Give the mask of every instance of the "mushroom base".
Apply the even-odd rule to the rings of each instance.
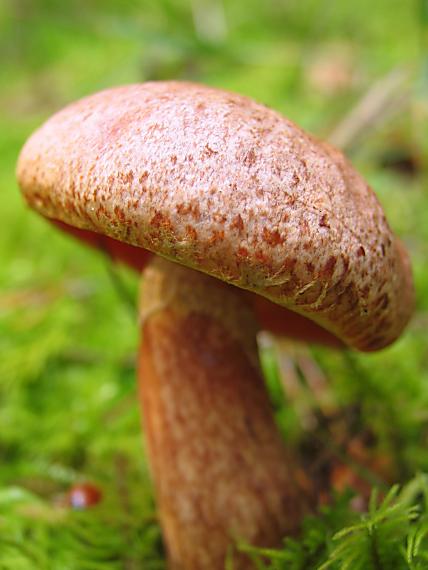
[[[160,517],[169,559],[169,568],[176,570],[221,570],[228,554],[234,557],[234,569],[239,570],[254,568],[249,559],[233,547],[237,541],[264,546],[277,546],[284,536],[296,531],[306,505],[305,493],[300,487],[304,478],[298,477],[275,424],[259,365],[256,341],[257,325],[249,306],[237,290],[212,278],[161,259],[155,259],[145,271],[141,309],[143,333],[139,361],[139,383],[149,458],[157,495]]]

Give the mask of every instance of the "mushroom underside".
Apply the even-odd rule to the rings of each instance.
[[[241,290],[240,292],[252,306],[261,329],[266,330],[280,336],[284,336],[307,342],[316,343],[334,347],[343,347],[343,342],[336,336],[308,318],[291,310],[271,302],[261,296],[248,291]],[[153,257],[152,252],[89,230],[80,229],[58,220],[48,220],[61,230],[90,246],[103,252],[115,262],[123,263],[137,272],[141,272]]]

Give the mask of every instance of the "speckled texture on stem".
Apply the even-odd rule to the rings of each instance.
[[[158,259],[145,273],[142,292],[143,336],[139,361],[139,383],[150,462],[157,493],[158,505],[171,567],[175,570],[221,570],[229,547],[238,539],[264,546],[278,545],[285,534],[295,531],[301,521],[303,507],[307,499],[298,484],[305,480],[297,476],[272,417],[272,412],[258,364],[255,337],[257,326],[249,307],[235,289],[199,273]],[[252,565],[246,557],[235,555],[236,570],[250,570]]]
[[[400,334],[412,311],[413,289],[408,257],[391,231],[374,193],[340,152],[314,139],[281,115],[242,96],[190,83],[155,82],[111,89],[83,99],[56,114],[31,137],[23,149],[18,163],[18,179],[28,203],[43,215],[139,246],[254,292],[313,319],[353,347],[371,351],[389,344]]]

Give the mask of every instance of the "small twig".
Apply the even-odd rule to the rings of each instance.
[[[131,511],[129,492],[127,484],[128,476],[128,459],[122,454],[118,453],[115,458],[116,482],[119,498],[123,511],[128,515]],[[134,561],[130,558],[127,555],[123,561],[125,570],[132,570],[135,568]],[[124,535],[128,538],[128,542],[130,542],[130,528],[128,523],[123,522],[122,527]]]
[[[116,262],[109,257],[106,264],[108,274],[117,293],[120,298],[124,303],[127,306],[134,319],[136,314],[136,305],[135,301],[129,292],[117,270]]]
[[[278,338],[274,338],[273,343],[279,365],[281,383],[285,393],[297,407],[299,416],[306,429],[324,420],[327,424],[327,416],[330,412],[332,405],[328,400],[328,382],[323,372],[311,355],[307,346]]]
[[[332,458],[338,459],[369,484],[385,489],[386,485],[374,471],[354,458],[346,451],[349,434],[347,433],[344,441],[340,445],[335,441],[330,429],[330,410],[324,410],[323,393],[327,386],[327,380],[315,361],[310,356],[307,351],[295,349],[290,354],[290,350],[284,350],[284,344],[275,340],[274,344],[276,348],[279,361],[285,357],[288,361],[288,367],[292,368],[292,398],[294,402],[298,401],[300,408],[302,404],[302,394],[305,394],[306,406],[299,411],[305,413],[307,418],[312,416],[316,423],[317,427],[316,431],[312,430],[311,435],[312,439],[318,442],[323,451],[317,459],[309,468],[314,472],[330,462]],[[285,392],[290,398],[289,387],[289,375],[283,385]],[[288,370],[282,369],[282,373],[288,374]],[[308,423],[308,418],[305,422]]]
[[[397,428],[397,424],[395,414],[395,410],[384,402],[383,407],[386,417],[387,435],[395,453],[394,459],[399,475],[399,480],[405,480],[409,475],[405,458],[404,453],[405,448],[401,434]],[[360,366],[354,355],[349,351],[343,351],[343,357],[349,372],[356,380],[362,392],[371,388],[372,381],[364,368]]]
[[[359,140],[370,132],[401,111],[409,104],[411,92],[410,83],[410,73],[407,69],[396,68],[377,81],[358,102],[355,106],[336,127],[327,139],[334,145],[349,153]]]

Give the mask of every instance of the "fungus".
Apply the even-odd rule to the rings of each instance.
[[[27,203],[42,215],[82,239],[143,272],[140,318],[142,337],[139,358],[139,385],[149,457],[171,569],[219,570],[234,539],[265,546],[277,545],[285,534],[295,531],[310,500],[310,490],[283,444],[274,421],[258,361],[256,334],[261,326],[274,332],[369,351],[385,347],[399,336],[411,314],[413,298],[412,278],[407,254],[391,232],[374,193],[339,151],[312,138],[283,116],[245,97],[192,83],[155,82],[106,90],[70,105],[47,121],[25,144],[18,163],[18,179]],[[248,560],[235,556],[236,569],[248,569]]]

